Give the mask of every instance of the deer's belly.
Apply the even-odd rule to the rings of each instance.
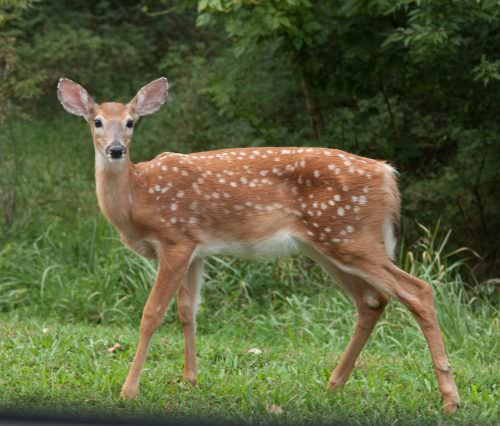
[[[215,254],[227,254],[249,259],[260,259],[273,258],[291,255],[298,252],[298,246],[294,237],[288,231],[279,231],[270,236],[257,240],[238,240],[215,238],[206,236],[198,247],[196,253],[199,257],[203,257]]]

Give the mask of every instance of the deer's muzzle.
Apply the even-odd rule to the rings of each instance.
[[[124,157],[127,151],[125,146],[118,142],[113,142],[113,143],[109,145],[106,149],[106,155],[111,158],[114,159],[120,159]]]

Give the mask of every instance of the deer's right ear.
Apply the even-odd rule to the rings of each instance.
[[[65,109],[67,111],[72,114],[84,117],[87,121],[94,102],[83,87],[69,79],[64,78],[60,78],[57,88],[57,95],[60,102]]]

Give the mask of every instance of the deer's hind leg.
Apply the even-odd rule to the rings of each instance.
[[[339,390],[347,381],[361,352],[386,306],[388,302],[388,297],[371,286],[364,280],[352,274],[345,272],[340,269],[326,256],[308,246],[304,251],[310,257],[320,264],[323,268],[333,279],[339,283],[342,287],[352,298],[357,308],[357,318],[354,332],[337,366],[333,371],[329,380],[329,387],[335,392]]]
[[[333,371],[329,380],[329,387],[335,392],[339,390],[347,381],[361,352],[379,319],[384,311],[389,299],[381,293],[373,289],[363,280],[355,276],[339,271],[333,276],[339,280],[342,286],[351,296],[357,308],[357,318],[354,332],[347,347],[344,352],[337,366]]]
[[[383,282],[388,288],[412,313],[416,319],[426,339],[431,355],[439,387],[442,397],[445,411],[452,413],[458,409],[459,403],[459,395],[445,350],[443,339],[437,319],[432,288],[428,283],[409,274],[400,269],[390,262],[386,262],[381,268],[375,268],[373,275],[379,279],[386,278]]]
[[[390,295],[396,298],[409,309],[416,319],[426,339],[431,355],[445,411],[454,412],[458,409],[459,395],[446,354],[442,337],[436,314],[432,289],[428,283],[412,276],[400,269],[392,263],[383,247],[372,244],[370,251],[359,253],[354,257],[355,262],[344,262],[337,260],[332,251],[330,259],[334,265],[345,273],[356,276],[370,285],[373,289],[381,294]]]

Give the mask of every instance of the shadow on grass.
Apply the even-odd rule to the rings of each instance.
[[[229,426],[245,424],[250,425],[304,425],[308,424],[321,425],[351,426],[356,425],[418,425],[447,424],[447,422],[410,418],[384,419],[370,420],[362,417],[338,418],[332,417],[328,419],[312,417],[306,420],[294,420],[287,416],[271,414],[267,417],[255,417],[251,419],[240,417],[230,417],[225,414],[205,416],[187,416],[176,412],[167,414],[153,413],[140,415],[116,411],[107,412],[85,409],[75,406],[64,406],[59,410],[21,409],[17,407],[10,410],[7,406],[0,410],[0,426],[7,425],[66,425],[70,426],[91,425],[142,425],[146,426],[167,425],[179,425],[183,426],[196,425],[208,426],[213,425],[220,425]],[[448,419],[453,424],[453,416]]]

